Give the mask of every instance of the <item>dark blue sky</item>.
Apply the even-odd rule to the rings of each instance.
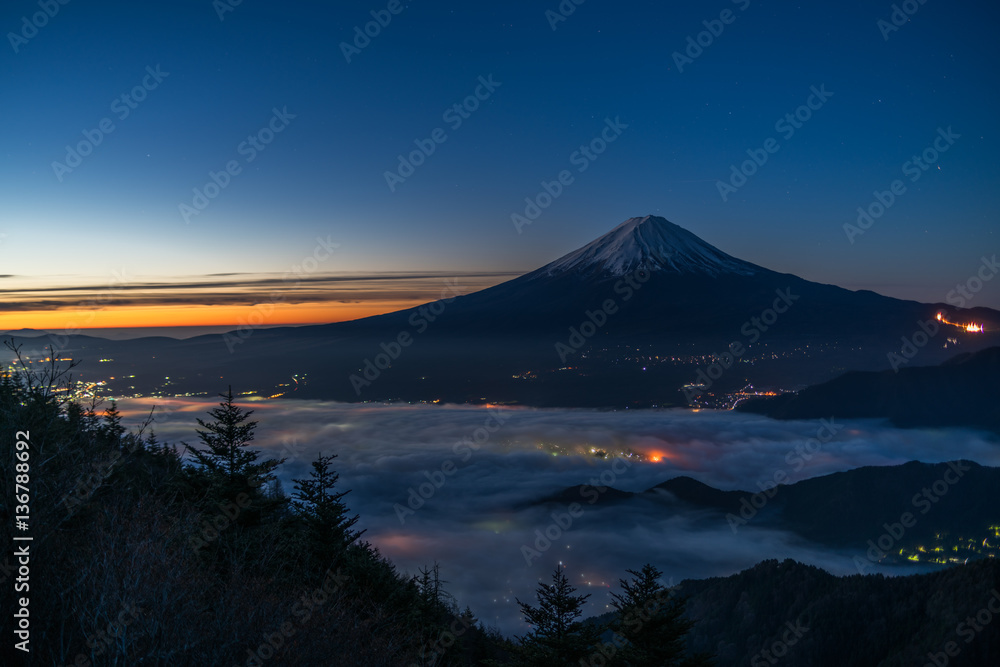
[[[67,283],[123,270],[152,280],[226,273],[283,272],[312,252],[318,235],[340,244],[341,252],[322,266],[323,272],[413,270],[527,271],[585,243],[628,217],[653,213],[671,219],[733,255],[805,278],[937,302],[999,249],[998,8],[994,3],[929,0],[885,40],[876,21],[891,19],[892,2],[788,3],[720,0],[691,3],[585,1],[553,31],[546,10],[558,11],[559,1],[490,3],[410,2],[348,63],[340,46],[388,2],[272,2],[245,0],[221,18],[211,0],[158,3],[69,1],[34,34],[21,20],[40,11],[38,2],[11,0],[0,14],[3,123],[0,127],[0,273],[34,277],[7,287]],[[510,218],[565,169],[574,182],[519,235]],[[843,228],[898,178],[906,192],[852,245]],[[384,174],[440,127],[448,139],[392,192]],[[725,202],[717,185],[771,137],[780,148]],[[185,219],[178,209],[232,160],[240,170],[202,212]],[[601,133],[608,118],[629,126],[581,174],[571,155]],[[916,182],[903,173],[905,163],[934,144],[940,127],[959,135]],[[680,72],[674,56],[725,10],[732,21]],[[834,93],[789,137],[774,123],[807,102],[812,86]],[[71,172],[52,167],[105,119],[115,126]],[[480,76],[500,83],[456,129],[442,113],[476,91]],[[253,160],[243,141],[269,125],[275,108],[295,116]],[[151,88],[125,119],[120,95],[144,83]],[[1000,306],[1000,279],[983,290],[980,305]],[[168,72],[157,84],[146,71]]]

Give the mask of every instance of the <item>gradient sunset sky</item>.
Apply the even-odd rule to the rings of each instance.
[[[747,0],[680,3],[587,1],[562,17],[559,2],[286,2],[206,0],[157,3],[72,1],[45,17],[38,1],[11,0],[0,10],[3,122],[0,126],[0,329],[230,324],[244,322],[256,304],[272,303],[265,324],[339,321],[434,300],[452,284],[470,292],[538,267],[594,239],[628,217],[653,214],[670,219],[732,255],[807,279],[929,302],[940,301],[1000,249],[997,7],[994,3],[928,1],[893,25],[893,2],[789,3]],[[519,234],[511,218],[565,169],[573,182]],[[844,228],[899,178],[906,191],[851,244]],[[718,184],[770,138],[779,149],[724,201]],[[402,182],[387,183],[386,173],[435,133],[443,142]],[[777,122],[810,100],[813,89],[832,92],[790,136]],[[580,172],[579,148],[600,136],[609,121],[625,129]],[[949,130],[955,139],[913,180],[906,165]],[[199,191],[230,164],[238,167],[203,210],[185,215]],[[1000,307],[999,279],[969,305]],[[366,43],[355,36],[378,17],[386,23]],[[247,139],[270,127],[273,140],[256,149]],[[478,91],[474,112],[447,111]],[[82,144],[85,155],[77,162],[67,151]]]

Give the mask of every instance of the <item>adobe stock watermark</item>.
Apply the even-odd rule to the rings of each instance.
[[[751,667],[766,667],[777,664],[781,659],[788,655],[790,648],[796,645],[810,628],[802,623],[801,616],[794,623],[790,621],[786,622],[785,627],[780,638],[776,639],[769,647],[760,651],[752,657],[750,663]]]
[[[908,191],[903,179],[896,179],[890,183],[885,191],[873,190],[874,200],[865,207],[857,207],[858,216],[855,224],[845,223],[843,228],[849,242],[853,245],[856,237],[862,235],[893,206],[898,199]],[[930,145],[919,154],[914,155],[901,165],[901,172],[914,184],[939,160],[941,155],[948,151],[962,135],[953,132],[952,127],[937,129],[937,136]]]
[[[382,372],[391,367],[392,362],[399,359],[406,348],[413,344],[415,335],[423,334],[441,315],[455,298],[462,294],[456,282],[445,280],[446,287],[442,289],[438,300],[421,306],[408,317],[408,325],[413,328],[414,335],[405,329],[400,331],[394,339],[379,344],[381,351],[372,358],[366,358],[359,369],[360,375],[356,373],[350,375],[348,379],[357,396],[361,395],[362,389],[369,387],[381,376]]]
[[[63,162],[53,161],[51,166],[58,181],[62,182],[65,176],[81,165],[84,159],[93,153],[96,148],[117,128],[111,116],[101,118],[94,128],[82,130],[83,139],[72,145],[65,145],[66,152]],[[110,111],[120,121],[126,120],[141,102],[146,100],[150,92],[156,89],[169,74],[169,72],[162,72],[158,63],[155,68],[148,66],[144,69],[147,73],[138,84],[129,91],[121,94],[110,103]]]
[[[212,7],[215,10],[220,22],[224,22],[226,14],[235,11],[236,7],[242,4],[243,0],[213,0]]]
[[[577,7],[585,3],[587,0],[562,0],[555,10],[546,10],[544,15],[552,30],[556,31],[559,24],[566,21],[576,11]]]
[[[189,537],[189,545],[196,554],[219,538],[223,532],[236,523],[242,512],[252,505],[252,498],[247,492],[240,492],[234,498],[225,500],[216,504],[218,511],[211,517],[202,517],[200,532]],[[263,483],[259,480],[250,480],[247,484],[247,489],[252,493],[259,490]]]
[[[567,169],[559,172],[553,181],[541,181],[542,189],[533,197],[525,197],[526,206],[522,212],[511,213],[511,220],[518,234],[523,233],[523,227],[531,224],[563,194],[566,188],[575,182],[575,177],[571,171]],[[618,139],[629,125],[621,122],[617,115],[614,120],[605,117],[605,126],[597,136],[570,154],[569,159],[570,165],[576,168],[576,173],[583,173],[607,150],[608,146]]]
[[[881,18],[877,20],[876,25],[883,37],[884,41],[888,41],[890,34],[896,32],[910,20],[927,0],[904,0],[901,4],[892,4],[890,16],[888,20]]]
[[[896,372],[903,366],[913,360],[922,349],[927,346],[940,331],[942,326],[937,319],[918,320],[916,330],[909,336],[901,336],[901,347],[898,352],[894,351],[887,353],[887,359],[892,369]],[[950,290],[946,296],[947,302],[960,308],[966,307],[992,278],[1000,272],[1000,266],[994,254],[990,259],[983,255],[979,269],[963,283],[957,284],[954,290]]]
[[[949,291],[945,300],[950,304],[963,309],[983,289],[984,285],[1000,272],[1000,263],[998,263],[996,253],[989,258],[985,256],[981,257],[981,264],[977,271],[964,282],[957,284],[954,290]]]
[[[399,15],[405,9],[400,0],[389,0],[385,9],[372,10],[370,14],[373,20],[365,23],[363,27],[359,25],[354,28],[354,37],[351,43],[341,42],[339,46],[348,64],[350,64],[354,56],[358,55],[371,44],[372,40],[380,35],[383,29],[387,28],[392,21],[393,17]]]
[[[738,340],[731,343],[724,353],[715,355],[716,360],[704,369],[699,368],[696,375],[696,385],[700,385],[700,392],[693,386],[689,385],[684,388],[685,399],[692,404],[698,396],[712,387],[745,353],[750,345],[752,345],[778,321],[780,315],[785,314],[801,296],[792,294],[790,286],[789,288],[775,290],[776,297],[770,307],[762,310],[760,314],[752,317],[741,326],[740,333],[747,339],[745,344]]]
[[[414,487],[409,488],[405,506],[399,503],[394,504],[393,508],[401,525],[405,525],[406,518],[424,507],[445,484],[449,478],[461,469],[456,463],[455,458],[461,463],[467,463],[477,451],[491,439],[492,435],[502,427],[510,416],[498,408],[489,409],[482,426],[476,428],[471,433],[455,443],[451,450],[455,456],[445,459],[436,471],[423,470],[422,474],[427,480]]]
[[[954,632],[960,638],[964,640],[965,644],[969,644],[992,623],[995,617],[1000,614],[1000,590],[995,588],[990,591],[990,596],[985,605],[974,615],[967,617],[957,625]],[[928,660],[923,667],[947,667],[953,659],[961,653],[962,647],[957,641],[949,640],[944,645],[941,652],[928,652]]]
[[[93,472],[82,474],[78,476],[72,490],[60,498],[59,503],[66,505],[66,519],[71,517],[82,507],[87,503],[94,494],[104,483],[123,459],[123,453],[115,448],[110,454],[106,461],[92,463]],[[141,443],[137,440],[130,440],[124,451],[126,455],[133,455],[139,448]]]
[[[529,567],[546,552],[572,528],[575,520],[583,516],[586,508],[578,502],[568,504],[565,512],[551,512],[552,522],[543,529],[535,529],[535,540],[532,545],[524,544],[520,547],[520,551]],[[587,505],[592,506],[617,480],[623,474],[632,466],[632,462],[621,456],[615,456],[609,469],[605,470],[597,477],[590,479],[588,484],[581,487],[579,491],[581,498],[587,501]]]
[[[280,459],[286,464],[302,460],[307,452],[306,445],[293,436],[283,436],[280,443],[282,445],[281,450],[277,457],[279,461]]]
[[[568,327],[569,336],[565,342],[560,341],[555,344],[555,351],[561,362],[565,363],[568,357],[585,347],[588,341],[607,323],[609,318],[619,312],[619,306],[615,298],[608,298],[603,301],[598,309],[585,311],[585,319],[577,326]],[[621,296],[623,303],[628,301],[651,279],[651,274],[647,269],[640,267],[617,281],[613,287],[614,293]]]
[[[447,629],[441,631],[433,642],[429,640],[422,646],[417,655],[420,664],[412,661],[408,667],[422,667],[432,665],[446,664],[441,659],[456,642],[462,636],[474,625],[469,618],[464,615],[454,615],[453,620]]]
[[[96,312],[104,306],[113,302],[115,290],[122,289],[122,287],[133,280],[126,275],[124,268],[120,271],[112,271],[112,278],[107,288],[102,291],[101,295],[77,305],[77,310],[89,310],[83,324],[85,326],[93,322],[96,317]],[[70,320],[62,331],[50,333],[48,337],[52,348],[52,355],[55,356],[68,347],[70,343],[69,336],[76,335],[82,333],[82,327],[74,320]]]
[[[778,492],[780,485],[787,483],[792,478],[784,468],[779,468],[774,471],[770,480],[756,481],[757,485],[761,490],[748,498],[742,497],[738,514],[728,513],[725,518],[733,533],[737,533],[739,527],[747,525],[768,503]],[[836,424],[834,416],[827,419],[821,419],[815,436],[797,445],[786,453],[784,460],[793,472],[798,472],[822,450],[823,446],[831,442],[844,427],[842,424]]]
[[[231,354],[235,351],[235,347],[249,338],[255,330],[259,329],[273,313],[276,305],[282,303],[288,298],[283,291],[277,290],[271,292],[267,301],[255,304],[252,312],[240,321],[236,329],[223,335],[223,341]],[[282,281],[289,284],[285,287],[295,288],[299,286],[305,276],[315,273],[323,262],[327,261],[341,245],[337,243],[333,243],[329,235],[325,239],[321,237],[316,238],[316,245],[311,254],[304,257],[300,263],[292,266],[288,272],[283,275]]]
[[[397,187],[413,176],[417,169],[425,163],[428,158],[436,152],[438,146],[448,140],[449,136],[445,128],[437,127],[429,133],[428,139],[414,139],[416,149],[405,155],[399,153],[396,171],[384,171],[384,177],[391,193],[395,192]],[[442,119],[453,132],[458,130],[485,101],[489,100],[502,83],[494,80],[492,74],[485,77],[479,76],[477,85],[471,94],[446,109],[442,114]]]
[[[292,607],[289,617],[279,624],[273,625],[273,632],[263,634],[261,643],[256,647],[247,649],[246,667],[260,667],[266,662],[280,653],[299,630],[305,628],[314,615],[321,611],[331,598],[345,587],[350,578],[347,574],[342,573],[339,567],[335,573],[331,567],[325,572],[322,584],[314,589],[303,591]]]
[[[100,628],[94,636],[86,636],[87,650],[76,655],[72,663],[65,663],[69,666],[88,666],[94,664],[91,659],[100,657],[110,651],[114,652],[117,647],[117,640],[132,623],[145,617],[150,612],[132,603],[122,603],[121,608],[117,615],[109,614],[105,617],[108,621],[106,627]]]
[[[7,37],[15,54],[19,53],[20,48],[25,45],[39,33],[59,12],[62,6],[69,4],[70,0],[39,0],[37,4],[41,11],[36,12],[30,16],[22,16],[21,25],[19,32],[8,32]]]
[[[864,574],[876,564],[893,552],[908,530],[916,525],[918,517],[910,511],[902,512],[897,522],[882,524],[885,532],[875,539],[867,542],[869,548],[865,553],[865,559],[854,555],[853,560],[859,574]],[[926,515],[949,491],[951,487],[958,483],[971,468],[962,460],[955,462],[947,462],[947,468],[940,478],[914,495],[911,499],[912,508],[920,510],[920,515]]]
[[[727,25],[731,25],[736,19],[737,15],[730,8],[725,8],[720,13],[718,19],[705,20],[701,23],[706,29],[694,35],[687,37],[684,53],[675,50],[672,55],[673,61],[679,73],[683,73],[685,66],[691,64],[703,54],[705,50],[715,43],[715,40],[721,36]],[[737,5],[740,11],[744,11],[751,5],[751,0],[730,0],[733,4]]]
[[[894,351],[887,353],[887,359],[893,371],[897,373],[902,366],[909,363],[918,353],[923,348],[935,337],[940,330],[941,325],[934,319],[925,320],[918,320],[916,329],[909,337],[905,336],[901,337],[902,345],[898,353]]]
[[[662,607],[669,601],[669,597],[676,592],[679,586],[673,584],[672,577],[666,587],[658,591],[653,598],[647,601],[641,609],[629,611],[621,620],[622,631],[613,630],[610,638],[598,645],[589,657],[581,658],[578,664],[582,667],[604,667],[610,664],[614,664],[615,656],[630,643],[630,637],[636,636],[650,620],[656,617]]]
[[[735,193],[762,167],[768,162],[770,155],[777,153],[782,147],[776,138],[770,136],[759,149],[747,149],[746,153],[750,157],[738,166],[733,164],[728,182],[718,180],[716,186],[724,203],[728,200],[729,195]],[[826,90],[824,83],[818,88],[814,85],[810,87],[810,93],[806,102],[777,120],[774,125],[775,131],[780,133],[784,140],[788,140],[812,118],[813,113],[821,109],[834,93]]]
[[[209,171],[208,180],[201,188],[193,188],[193,195],[190,205],[182,202],[177,206],[184,223],[190,223],[192,217],[200,215],[221,192],[231,184],[233,178],[243,172],[243,166],[238,159],[230,159],[219,172]],[[277,134],[283,132],[297,115],[289,113],[286,105],[279,111],[276,107],[272,108],[272,115],[266,124],[255,133],[247,136],[236,148],[237,154],[243,157],[244,164],[250,164],[273,142]]]

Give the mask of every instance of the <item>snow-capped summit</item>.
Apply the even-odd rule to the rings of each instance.
[[[753,275],[761,271],[760,267],[733,257],[712,246],[690,232],[660,217],[647,216],[628,219],[603,236],[539,269],[535,274],[551,276],[571,271],[580,272],[602,271],[617,276],[622,276],[641,268],[654,272],[670,272],[683,274],[696,273],[712,276],[724,274]]]

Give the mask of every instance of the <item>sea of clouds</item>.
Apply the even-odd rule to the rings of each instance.
[[[963,458],[991,466],[1000,465],[1000,443],[979,432],[958,429],[900,430],[875,420],[832,420],[839,427],[831,440],[822,439],[821,421],[781,421],[733,412],[676,410],[612,411],[463,406],[346,404],[314,401],[278,400],[248,403],[259,423],[255,445],[270,455],[288,458],[279,475],[286,492],[292,492],[293,479],[307,476],[310,462],[319,453],[336,453],[341,490],[352,489],[346,499],[367,538],[407,574],[438,562],[447,587],[462,607],[470,605],[482,621],[506,632],[524,632],[514,599],[534,601],[534,589],[560,562],[582,593],[591,593],[590,612],[603,613],[625,570],[651,562],[664,572],[665,583],[732,574],[769,558],[793,558],[841,575],[858,572],[851,556],[810,543],[793,534],[750,522],[736,531],[719,515],[682,508],[667,497],[633,499],[624,504],[589,502],[597,492],[575,497],[580,508],[570,514],[569,500],[541,505],[537,501],[580,483],[638,492],[683,474],[722,490],[758,490],[781,470],[791,482],[864,466],[888,466],[915,460],[933,463]],[[130,421],[136,421],[155,404],[157,437],[164,442],[197,444],[196,423],[217,402],[209,399],[138,399],[120,403]],[[595,457],[590,450],[605,450],[607,458]]]

